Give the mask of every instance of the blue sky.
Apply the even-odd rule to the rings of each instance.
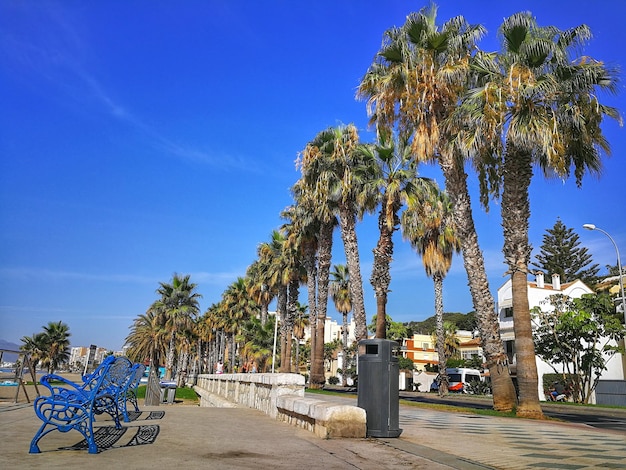
[[[293,1],[100,1],[0,1],[0,338],[13,342],[37,332],[51,320],[69,324],[73,346],[94,344],[115,350],[121,348],[134,318],[154,302],[159,281],[169,282],[173,273],[190,274],[202,296],[203,313],[256,258],[256,248],[281,224],[280,211],[292,202],[289,189],[298,177],[294,164],[297,155],[320,130],[343,123],[355,123],[362,131],[362,141],[371,141],[364,102],[355,101],[355,89],[380,45],[384,30],[402,24],[407,14],[424,6],[427,2],[399,0]],[[593,223],[609,232],[626,255],[625,193],[626,130],[609,121],[603,128],[613,150],[600,179],[586,177],[580,190],[573,181],[546,180],[536,175],[531,187],[530,239],[536,250],[558,217],[576,231],[599,265],[616,264],[615,248],[602,233],[582,230],[582,223]],[[487,51],[498,49],[496,30],[505,16],[529,9],[541,24],[566,28],[586,22],[595,36],[583,52],[613,65],[626,65],[623,31],[626,2],[614,0],[593,5],[587,1],[477,1],[440,1],[439,22],[460,14],[489,30],[479,46]],[[395,321],[423,320],[433,314],[433,290],[419,259],[397,233],[388,311]],[[493,292],[505,281],[499,206],[492,204],[489,214],[475,206],[477,228]],[[368,216],[358,227],[368,322],[376,309],[369,279],[377,233],[375,216]],[[469,312],[473,308],[461,259],[456,258],[444,285],[445,311]],[[618,95],[600,98],[624,112],[626,105],[623,82]],[[436,167],[423,166],[419,173],[444,183]],[[337,232],[334,263],[345,262]],[[476,184],[471,174],[474,203]],[[329,315],[339,319],[331,305]]]

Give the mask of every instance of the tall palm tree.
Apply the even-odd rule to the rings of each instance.
[[[314,302],[313,307],[315,307],[315,281],[317,276],[316,253],[318,244],[317,240],[320,224],[312,209],[310,196],[299,191],[293,191],[294,196],[299,196],[294,205],[288,207],[281,213],[281,217],[287,221],[280,229],[286,234],[286,242],[284,248],[284,253],[287,257],[289,269],[289,302],[288,302],[290,329],[293,335],[296,320],[300,314],[299,295],[299,285],[307,283],[309,300]],[[299,345],[296,353],[299,354]],[[296,369],[300,364],[296,363]]]
[[[478,39],[484,34],[484,27],[477,25],[471,25],[461,16],[450,19],[440,27],[436,24],[437,7],[433,5],[409,15],[403,27],[389,29],[385,32],[383,45],[359,86],[358,96],[368,100],[368,112],[377,126],[391,129],[396,125],[400,135],[412,135],[413,158],[420,161],[438,161],[443,173],[447,192],[453,204],[455,224],[462,244],[463,257],[474,308],[477,314],[482,346],[491,375],[494,398],[494,408],[498,410],[512,410],[516,405],[516,395],[509,372],[506,352],[499,333],[498,317],[495,312],[495,303],[489,287],[484,261],[476,233],[463,157],[467,154],[455,138],[460,131],[451,118],[467,88],[470,74],[470,60]]]
[[[176,351],[176,336],[178,332],[189,326],[190,322],[196,319],[199,312],[199,299],[203,296],[196,292],[197,285],[190,282],[190,275],[181,276],[175,273],[173,276],[171,283],[160,282],[160,286],[156,292],[161,296],[158,300],[154,302],[151,309],[163,316],[164,324],[170,335],[170,340],[166,362],[166,370],[165,377],[167,381],[172,378],[174,364]]]
[[[390,267],[393,255],[393,234],[398,228],[400,224],[398,213],[407,200],[419,192],[428,191],[431,181],[417,176],[416,165],[411,156],[411,149],[406,139],[394,139],[393,135],[383,128],[378,133],[378,141],[376,145],[365,145],[361,147],[364,157],[363,164],[355,170],[363,174],[362,178],[368,191],[364,191],[362,196],[366,202],[360,204],[370,206],[369,197],[380,203],[378,222],[379,236],[377,244],[373,251],[374,259],[370,281],[376,296],[377,309],[376,316],[377,320],[375,338],[386,338],[386,311],[387,297],[391,280]]]
[[[348,362],[348,316],[352,308],[350,289],[350,277],[346,266],[342,264],[333,265],[333,271],[329,274],[331,275],[330,290],[331,297],[338,312],[342,314],[342,343],[343,361],[342,368],[346,371]],[[347,386],[347,376],[345,372],[342,375],[342,385]]]
[[[319,225],[317,240],[317,285],[312,287],[309,279],[309,307],[314,325],[311,329],[311,363],[310,388],[321,388],[325,384],[324,353],[325,324],[327,315],[330,271],[332,258],[333,238],[334,229],[339,223],[337,218],[338,208],[337,198],[331,197],[328,184],[318,185],[317,181],[325,181],[329,179],[327,153],[323,153],[320,148],[325,138],[330,138],[329,132],[318,134],[314,140],[308,143],[297,162],[297,167],[301,170],[302,176],[294,187],[294,197],[304,209],[312,212]],[[312,301],[311,288],[317,293],[316,302]]]
[[[290,372],[290,356],[286,354],[291,350],[290,345],[292,333],[292,327],[289,320],[289,287],[292,274],[290,268],[290,255],[285,247],[286,241],[286,235],[275,229],[271,235],[271,242],[262,243],[259,247],[259,251],[264,264],[267,266],[269,284],[277,289],[277,313],[280,325],[280,350],[281,354],[280,367],[280,372]]]
[[[435,296],[436,330],[439,375],[442,379],[438,389],[440,397],[447,394],[447,384],[445,344],[443,315],[444,311],[443,302],[443,281],[451,266],[453,255],[461,251],[461,244],[456,234],[453,219],[451,204],[445,192],[433,191],[430,198],[419,197],[409,199],[408,208],[402,213],[402,227],[404,238],[408,240],[421,257],[427,276],[433,278]]]
[[[307,187],[316,187],[317,199],[322,201],[325,209],[331,205],[326,201],[331,201],[337,209],[348,269],[350,273],[356,341],[367,338],[366,312],[365,311],[356,226],[357,219],[362,217],[364,209],[359,203],[363,188],[363,183],[354,169],[359,166],[359,159],[362,155],[359,151],[359,136],[355,126],[351,124],[327,129],[321,132],[310,142],[302,153],[300,162],[303,178]]]
[[[315,358],[315,352],[318,335],[324,333],[324,325],[319,326],[317,320],[318,312],[325,318],[326,314],[326,307],[318,306],[318,286],[320,270],[318,264],[318,254],[323,255],[327,251],[329,260],[332,243],[332,232],[336,218],[331,211],[324,211],[320,209],[315,197],[315,190],[306,186],[303,179],[299,179],[292,188],[295,204],[292,209],[299,214],[293,218],[301,225],[302,237],[302,260],[306,274],[307,294],[309,305],[309,314],[311,345],[311,356]],[[309,376],[315,379],[310,381],[317,383],[317,379],[321,374],[323,378],[323,370],[316,372],[312,362]],[[320,247],[320,241],[327,236],[330,231],[330,242],[326,241],[326,246]],[[331,223],[325,223],[324,219],[328,219]],[[330,265],[330,260],[325,263]],[[323,272],[325,267],[321,266]]]
[[[468,120],[480,137],[472,140],[472,144],[478,153],[490,153],[497,157],[489,161],[502,168],[501,208],[504,237],[504,256],[512,282],[513,312],[519,398],[518,414],[530,417],[542,417],[538,393],[538,379],[528,299],[527,273],[531,250],[528,235],[530,212],[529,189],[535,163],[546,175],[553,174],[565,179],[573,172],[579,185],[585,172],[598,173],[601,167],[600,151],[609,152],[609,146],[602,133],[600,125],[605,116],[620,119],[617,110],[598,103],[597,92],[601,89],[615,91],[616,84],[615,73],[603,64],[588,57],[570,58],[592,36],[589,27],[582,25],[563,31],[553,27],[540,27],[530,13],[522,12],[505,19],[499,30],[503,45],[499,54],[478,53],[473,62],[479,85],[469,96],[466,106],[459,109],[468,111]],[[498,180],[495,189],[500,189]]]

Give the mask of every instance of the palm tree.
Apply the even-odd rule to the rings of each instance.
[[[512,282],[513,312],[519,396],[518,414],[530,417],[542,417],[538,393],[538,379],[528,299],[527,275],[531,249],[528,239],[530,211],[529,188],[533,174],[533,165],[537,164],[545,174],[554,174],[566,179],[572,170],[579,185],[585,172],[598,173],[601,167],[600,151],[608,152],[609,148],[600,126],[604,116],[619,118],[617,111],[598,102],[597,89],[616,90],[615,74],[602,63],[587,57],[571,60],[572,53],[591,37],[591,31],[584,25],[562,31],[554,27],[540,27],[529,12],[521,12],[506,18],[500,28],[502,47],[501,54],[478,53],[473,62],[479,85],[470,95],[465,108],[479,138],[473,140],[472,144],[478,153],[491,153],[497,157],[489,161],[502,168],[502,221],[504,236],[504,256]],[[500,184],[499,180],[495,186],[497,192]]]
[[[129,346],[127,352],[128,358],[135,362],[139,362],[144,363],[148,361],[151,370],[161,365],[166,357],[168,342],[168,335],[161,318],[154,310],[150,309],[144,314],[140,315],[135,319],[128,335],[125,340],[125,344]]]
[[[281,354],[280,369],[281,372],[290,372],[290,367],[289,355],[285,356],[290,349],[290,340],[292,333],[288,319],[289,311],[288,305],[289,301],[288,296],[288,292],[291,273],[289,266],[289,257],[285,250],[286,236],[279,231],[274,230],[271,235],[271,242],[262,243],[259,247],[259,251],[262,262],[267,268],[267,273],[269,284],[275,288],[277,292],[277,313],[280,325],[280,350]]]
[[[460,359],[460,341],[457,335],[457,326],[452,322],[448,321],[444,321],[443,324],[444,352],[446,358],[451,358]]]
[[[173,276],[171,283],[160,282],[160,286],[156,291],[161,297],[153,303],[151,309],[163,316],[163,321],[166,329],[170,335],[170,341],[167,354],[165,379],[168,380],[172,378],[173,368],[175,359],[176,345],[176,336],[178,332],[188,327],[191,321],[195,320],[199,312],[199,298],[203,297],[195,291],[198,286],[194,283],[190,283],[190,275],[180,276],[176,272]]]
[[[318,314],[326,317],[326,305],[323,309],[318,303],[318,283],[320,279],[320,274],[327,280],[327,267],[330,263],[330,250],[332,246],[332,233],[337,220],[330,210],[322,210],[316,201],[314,189],[307,187],[303,179],[299,179],[292,188],[292,192],[295,202],[293,209],[298,215],[293,217],[301,225],[302,237],[301,245],[302,253],[302,261],[306,274],[307,293],[309,305],[309,316],[312,357],[315,357],[316,344],[319,333],[324,334],[324,325],[318,325]],[[323,368],[316,372],[312,361],[310,375],[315,378],[310,382],[317,382],[317,378],[323,375]],[[327,255],[323,266],[318,266],[318,253],[322,256]],[[320,242],[326,238],[324,246],[320,246]],[[321,291],[328,292],[323,286]],[[327,304],[327,293],[324,301]],[[320,363],[323,367],[322,361],[320,357]]]
[[[377,304],[376,316],[378,320],[375,333],[375,338],[386,338],[386,325],[385,325],[387,297],[391,280],[390,267],[393,255],[393,233],[397,230],[400,223],[398,213],[401,208],[408,198],[428,189],[430,181],[422,178],[418,178],[415,163],[411,156],[411,149],[406,140],[402,139],[396,142],[391,133],[382,128],[378,134],[378,143],[374,145],[365,145],[361,147],[364,155],[364,164],[355,170],[366,175],[362,178],[368,191],[364,191],[364,198],[375,197],[380,203],[380,210],[378,219],[379,237],[377,244],[374,250],[374,262],[370,280],[375,292]]]
[[[433,278],[435,296],[436,330],[439,375],[442,379],[438,389],[440,397],[447,394],[447,381],[443,312],[443,281],[450,268],[454,253],[459,253],[461,249],[461,244],[455,232],[451,204],[445,193],[437,191],[432,193],[431,198],[411,198],[407,208],[402,215],[402,228],[404,237],[408,240],[421,257],[427,276]]]
[[[53,373],[58,367],[62,363],[68,362],[70,354],[69,346],[70,344],[69,338],[71,335],[69,331],[69,326],[61,321],[56,322],[50,322],[45,326],[43,328],[45,336],[46,352],[46,360],[48,364],[49,373]]]
[[[311,330],[311,359],[310,388],[321,388],[325,384],[324,361],[324,348],[325,326],[328,305],[329,283],[333,243],[333,232],[338,223],[336,214],[338,211],[337,202],[328,192],[328,185],[318,185],[317,181],[328,179],[327,169],[328,163],[318,146],[323,141],[319,133],[315,140],[308,143],[297,163],[297,167],[302,171],[302,176],[294,187],[294,196],[298,204],[305,210],[313,214],[315,219],[319,224],[317,236],[317,283],[312,283],[312,279],[308,279],[309,299],[309,307],[313,324]]]
[[[221,302],[210,305],[200,320],[203,325],[203,329],[205,333],[205,339],[208,343],[207,360],[206,368],[211,374],[215,369],[215,365],[223,360],[225,353],[225,347],[224,334],[221,327],[222,319],[222,307]]]
[[[353,306],[353,315],[355,322],[355,336],[358,341],[367,337],[367,330],[357,237],[355,228],[357,220],[362,217],[364,208],[358,205],[363,189],[363,184],[355,170],[359,165],[360,152],[358,131],[354,125],[350,125],[327,129],[319,133],[305,148],[299,161],[306,186],[310,188],[315,187],[316,199],[322,201],[322,206],[326,211],[330,206],[337,209],[348,269],[350,274]]]
[[[275,296],[275,292],[269,287],[267,276],[267,269],[262,263],[260,259],[253,262],[248,268],[246,272],[246,277],[248,280],[248,293],[261,308],[260,320],[262,324],[266,324],[268,317],[268,308]]]
[[[495,410],[512,410],[516,404],[516,394],[510,377],[506,353],[500,335],[494,300],[490,291],[483,258],[475,228],[463,157],[468,153],[456,137],[462,133],[451,118],[467,87],[470,74],[470,60],[477,41],[484,33],[483,26],[471,25],[461,16],[450,19],[440,29],[436,23],[437,7],[433,5],[410,15],[402,27],[385,31],[384,44],[360,84],[357,96],[368,99],[368,112],[378,128],[392,128],[397,125],[400,136],[411,135],[413,155],[419,161],[438,161],[445,179],[446,189],[454,208],[454,221],[461,241],[465,268],[481,335],[482,346],[491,375]]]
[[[236,364],[237,346],[236,338],[240,330],[242,324],[249,319],[258,315],[260,311],[259,305],[249,296],[246,281],[243,277],[238,277],[236,281],[231,284],[222,295],[222,299],[219,311],[221,320],[220,327],[230,336],[230,351],[228,355],[228,360],[230,367],[230,371],[233,371]]]
[[[252,317],[244,323],[238,336],[238,341],[243,344],[241,351],[241,355],[243,362],[250,365],[255,364],[259,372],[267,372],[272,358],[272,350],[274,331],[274,326],[270,321],[263,324],[259,319]]]
[[[350,291],[350,277],[346,266],[342,264],[333,265],[333,271],[329,274],[331,275],[330,290],[331,297],[338,312],[342,314],[342,342],[343,362],[342,367],[344,372],[349,361],[347,356],[348,352],[348,315],[352,309],[352,305]],[[342,375],[342,385],[347,386],[347,376],[345,372]]]
[[[39,366],[49,368],[48,346],[47,342],[48,338],[44,332],[34,334],[30,337],[25,336],[21,338],[22,343],[20,350],[27,352],[29,354],[33,367]]]

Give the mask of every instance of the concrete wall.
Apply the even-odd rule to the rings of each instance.
[[[200,396],[201,406],[231,406],[240,405],[260,410],[274,418],[278,417],[276,403],[279,396],[286,395],[293,395],[304,397],[304,376],[297,374],[288,374],[284,373],[274,374],[267,373],[259,374],[202,374],[198,376],[197,384],[194,388]]]
[[[274,418],[308,430],[323,438],[342,437],[366,437],[366,414],[364,409],[353,406],[346,406],[304,397],[304,376],[297,374],[265,374],[207,374],[199,375],[194,389],[200,397],[200,406],[232,407],[243,406],[259,410]]]

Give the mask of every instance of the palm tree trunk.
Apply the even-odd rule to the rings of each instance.
[[[375,337],[385,339],[386,337],[386,308],[389,286],[391,281],[390,268],[393,252],[393,228],[389,228],[385,211],[387,207],[387,200],[383,197],[382,206],[379,215],[378,221],[379,233],[380,233],[376,248],[373,250],[374,258],[372,273],[370,280],[375,292],[377,308],[377,316]],[[394,212],[393,219],[397,218]]]
[[[305,267],[307,274],[307,292],[309,307],[309,326],[310,332],[311,356],[311,369],[309,372],[309,376],[311,375],[313,366],[312,365],[312,360],[314,356],[314,352],[317,330],[317,303],[316,299],[317,295],[317,270],[316,247],[311,244],[307,244],[304,260]],[[296,366],[299,372],[299,362]],[[298,356],[299,354],[299,341],[298,343]]]
[[[521,152],[516,152],[509,147],[504,160],[504,189],[502,197],[502,220],[504,236],[504,255],[511,274],[512,288],[513,321],[515,341],[517,379],[519,388],[519,403],[516,413],[521,416],[536,418],[543,417],[538,394],[538,377],[532,333],[532,325],[529,305],[527,280],[528,266],[531,250],[528,238],[528,221],[530,217],[529,195],[528,190],[532,177],[532,164],[531,155]]]
[[[287,314],[285,317],[285,323],[286,331],[285,335],[286,341],[286,345],[285,358],[287,359],[286,370],[282,370],[285,372],[292,373],[292,353],[294,326],[298,308],[299,288],[299,279],[294,279],[289,282],[288,289]]]
[[[474,309],[477,314],[478,326],[481,338],[481,344],[489,371],[493,390],[494,409],[500,411],[512,411],[517,404],[516,393],[510,376],[508,360],[500,334],[494,299],[490,291],[482,253],[480,249],[473,219],[471,204],[467,183],[467,175],[460,162],[456,161],[455,156],[447,151],[441,151],[440,156],[440,163],[445,179],[446,188],[454,207],[454,220],[462,246],[463,258]]]
[[[332,258],[332,237],[334,228],[332,223],[323,223],[320,229],[319,245],[318,254],[319,259],[317,292],[318,296],[317,307],[317,321],[315,341],[314,347],[312,339],[310,387],[317,389],[322,388],[325,383],[324,362],[324,348],[325,326],[327,314],[330,273]]]
[[[347,376],[348,354],[348,312],[344,312],[342,315],[343,319],[342,326],[342,348],[343,356],[342,371],[343,369],[342,378],[342,386],[345,387],[347,386]]]
[[[175,355],[175,343],[176,333],[174,330],[171,335],[168,350],[165,375],[164,380],[171,380],[173,374],[173,370]]]
[[[448,379],[446,371],[447,360],[445,350],[445,336],[443,322],[443,277],[439,274],[434,274],[433,276],[435,299],[436,327],[437,346],[438,358],[438,371],[440,380],[438,388],[438,393],[440,397],[446,396],[448,393]]]
[[[285,356],[288,349],[288,341],[287,310],[287,286],[280,286],[279,289],[277,301],[277,315],[279,315],[280,327],[280,366],[278,370],[283,373],[290,372],[289,367],[289,356]]]
[[[363,286],[360,268],[360,263],[357,237],[355,228],[356,224],[356,220],[355,213],[352,207],[346,207],[345,204],[340,207],[340,219],[341,233],[345,251],[347,268],[350,278],[350,287],[353,310],[353,316],[355,323],[355,338],[357,342],[367,338],[367,322],[364,304]]]

